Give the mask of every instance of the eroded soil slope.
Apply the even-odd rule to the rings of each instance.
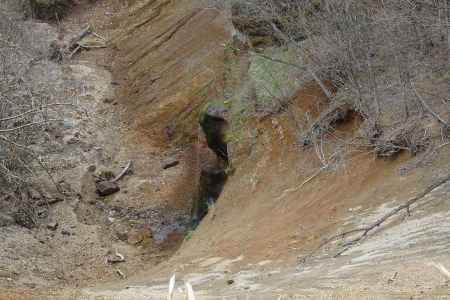
[[[411,157],[406,152],[394,159],[378,159],[371,151],[355,149],[334,168],[324,168],[314,148],[299,148],[296,123],[307,111],[314,117],[326,106],[326,98],[315,84],[294,89],[289,111],[238,122],[232,111],[227,118],[236,134],[229,138],[230,174],[221,196],[195,231],[186,234],[186,219],[198,194],[200,169],[203,162],[214,160],[214,155],[208,147],[198,122],[205,104],[221,98],[228,99],[234,109],[236,95],[253,100],[250,78],[252,58],[244,52],[231,59],[229,51],[235,31],[227,16],[215,10],[203,8],[194,1],[147,0],[125,2],[107,1],[91,6],[81,6],[66,21],[68,27],[88,21],[108,40],[108,49],[79,53],[78,60],[103,66],[113,73],[109,88],[116,94],[100,97],[102,112],[109,116],[111,133],[99,126],[101,145],[111,145],[107,148],[112,157],[108,162],[95,165],[119,171],[129,160],[133,161],[134,171],[120,182],[121,192],[106,199],[96,199],[92,176],[88,173],[80,177],[82,197],[73,206],[82,228],[96,229],[95,237],[104,243],[104,250],[116,250],[125,255],[127,261],[116,265],[95,265],[94,259],[104,259],[106,253],[91,258],[95,271],[89,270],[89,280],[80,281],[78,288],[68,279],[62,291],[57,285],[16,292],[12,283],[3,298],[19,299],[18,293],[39,299],[166,299],[168,278],[175,272],[178,277],[176,298],[184,298],[183,281],[190,280],[199,299],[230,297],[234,299],[315,299],[339,296],[345,299],[383,299],[448,297],[448,278],[439,266],[450,268],[448,210],[450,187],[448,182],[429,192],[408,211],[402,211],[359,243],[347,244],[356,236],[351,235],[322,244],[328,237],[371,224],[450,173],[449,150],[445,145],[433,151],[433,161],[426,156]],[[355,134],[361,125],[356,116],[348,119],[338,127],[338,135],[329,137],[331,142]],[[164,170],[166,159],[178,160],[178,166]],[[103,60],[106,54],[112,55],[107,63]],[[120,279],[117,268],[127,277]],[[165,238],[155,237],[155,232],[160,232]],[[77,231],[75,237],[85,236]]]

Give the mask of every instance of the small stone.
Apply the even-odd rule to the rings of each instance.
[[[92,173],[96,171],[96,166],[95,165],[91,165],[87,168],[88,172],[90,172]]]
[[[112,98],[104,98],[103,101],[105,104],[110,104],[115,100]]]
[[[234,280],[233,279],[229,279],[228,281],[227,279],[227,284],[230,285],[234,284]]]
[[[69,231],[65,229],[63,229],[62,231],[61,229],[61,234],[64,235],[69,236],[73,234]]]
[[[96,190],[98,195],[103,197],[106,196],[116,193],[119,191],[120,191],[120,187],[117,184],[117,183],[109,181],[101,181],[96,184]]]
[[[55,231],[58,227],[59,223],[58,225],[58,222],[51,222],[47,224],[47,228],[50,230]]]
[[[170,159],[166,159],[168,160],[164,161],[163,165],[163,169],[165,170],[176,166],[179,164],[179,160],[175,159],[176,158],[172,158]]]
[[[111,264],[119,263],[121,262],[125,262],[125,260],[124,256],[118,253],[116,253],[107,256],[107,262]]]
[[[48,212],[47,208],[41,208],[37,210],[37,216],[42,219],[47,218],[48,214]]]

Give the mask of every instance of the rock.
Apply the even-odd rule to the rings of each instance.
[[[96,171],[96,166],[94,165],[90,165],[87,169],[87,171],[92,173]]]
[[[233,279],[229,279],[228,281],[227,279],[227,284],[230,285],[234,284],[234,280]]]
[[[114,98],[106,97],[108,98],[104,98],[103,101],[105,104],[110,104],[114,102]]]
[[[106,196],[113,194],[121,190],[117,184],[117,183],[109,181],[103,181],[96,183],[96,190],[98,195],[103,197]]]
[[[50,230],[55,231],[57,228],[59,224],[57,223],[59,222],[51,222],[47,224],[47,228]]]
[[[164,170],[177,166],[179,164],[179,160],[178,160],[174,158],[170,158],[163,162],[163,168]]]
[[[41,208],[37,210],[37,216],[42,219],[47,218],[48,216],[48,212],[47,208]]]
[[[5,227],[13,225],[15,222],[13,218],[5,214],[0,213],[0,227]]]
[[[125,262],[125,259],[123,255],[117,252],[116,253],[108,255],[106,259],[108,263],[113,264],[123,262]]]

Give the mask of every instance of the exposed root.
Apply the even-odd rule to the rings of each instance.
[[[429,186],[422,192],[416,196],[410,199],[404,203],[383,216],[379,219],[373,223],[367,226],[362,227],[347,231],[343,233],[337,234],[327,239],[323,242],[315,249],[309,254],[305,257],[301,258],[300,263],[304,263],[326,245],[334,241],[345,238],[347,236],[354,234],[359,234],[359,236],[345,243],[342,247],[342,249],[333,257],[337,257],[347,251],[353,246],[360,242],[364,239],[367,238],[372,231],[381,226],[389,219],[401,212],[405,211],[409,216],[411,212],[411,206],[419,201],[439,187],[444,184],[450,181],[450,174],[440,180]]]

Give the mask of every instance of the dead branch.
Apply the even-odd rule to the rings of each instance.
[[[313,122],[308,130],[301,136],[300,140],[302,145],[306,146],[310,145],[313,141],[318,139],[324,133],[331,129],[340,122],[345,121],[351,111],[350,106],[346,104],[336,103],[323,112],[321,114],[316,121]]]
[[[12,141],[4,136],[0,135],[0,139],[18,148],[22,149],[28,153],[35,161],[37,161],[40,166],[46,173],[49,178],[56,188],[58,192],[64,195],[59,184],[57,183],[52,174],[50,171],[36,154],[26,146],[19,144],[13,141]]]
[[[33,126],[40,125],[50,122],[61,121],[63,120],[55,119],[48,119],[50,120],[46,120],[37,122],[33,122],[25,124],[21,126],[16,127],[7,129],[0,129],[0,133],[4,133],[16,131],[21,129]]]
[[[69,49],[73,49],[77,47],[79,42],[80,41],[85,37],[92,33],[91,27],[89,24],[87,27],[83,29],[80,33],[71,40],[68,46]]]
[[[429,186],[422,192],[416,196],[410,199],[404,203],[383,216],[379,219],[373,223],[367,226],[362,227],[347,231],[343,233],[337,234],[328,238],[309,254],[301,259],[299,263],[305,263],[307,259],[311,258],[316,253],[326,245],[334,241],[345,238],[347,236],[354,234],[360,234],[359,236],[345,243],[342,248],[334,257],[337,257],[347,251],[353,246],[369,236],[370,233],[377,228],[382,226],[386,221],[404,210],[409,216],[411,212],[411,206],[416,203],[435,190],[444,184],[450,181],[450,174],[445,177],[439,180],[433,184]]]
[[[132,164],[132,163],[131,159],[127,164],[125,168],[122,170],[120,174],[115,177],[115,178],[110,181],[112,182],[116,182],[120,180],[129,170]]]
[[[77,45],[75,49],[70,53],[68,57],[69,57],[70,60],[73,56],[74,55],[81,49],[81,46],[79,45]]]
[[[426,102],[416,89],[415,84],[411,82],[411,85],[413,89],[414,93],[421,104],[434,118],[446,128],[449,128],[450,125],[441,117],[435,112],[432,109]]]
[[[50,104],[44,105],[36,109],[32,109],[17,115],[12,116],[0,119],[0,122],[9,121],[20,118],[26,115],[34,113],[40,112],[44,109],[46,109],[50,107],[59,106],[75,106],[74,104],[70,103],[54,103]]]

